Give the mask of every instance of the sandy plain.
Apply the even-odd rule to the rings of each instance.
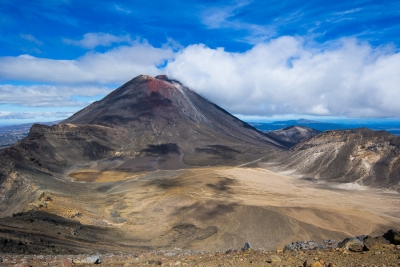
[[[269,170],[266,164],[258,162],[258,167],[246,167],[246,164],[234,167],[211,167],[141,173],[131,173],[111,171],[101,172],[94,170],[74,170],[72,176],[80,182],[68,182],[84,185],[92,191],[86,193],[84,198],[77,195],[72,203],[70,196],[53,192],[52,201],[47,204],[46,211],[64,217],[69,217],[73,214],[80,213],[79,222],[84,225],[100,226],[119,230],[124,238],[118,238],[118,244],[159,249],[176,247],[204,251],[223,251],[229,249],[240,249],[247,240],[256,248],[268,250],[280,248],[292,241],[333,239],[340,240],[346,237],[360,235],[381,235],[390,228],[397,228],[400,223],[400,197],[398,193],[382,190],[371,189],[350,184],[344,185],[331,184],[316,180],[302,178],[292,175]]]

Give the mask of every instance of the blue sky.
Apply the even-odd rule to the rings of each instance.
[[[231,112],[246,118],[263,118],[267,119],[304,117],[315,118],[399,118],[400,106],[396,101],[400,96],[400,1],[225,1],[90,1],[58,0],[18,1],[0,0],[0,124],[7,124],[62,119],[105,95],[125,82],[140,74],[156,75],[163,73],[181,81],[192,89]]]

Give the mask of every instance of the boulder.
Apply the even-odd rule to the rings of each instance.
[[[84,263],[89,264],[100,264],[102,261],[101,255],[94,255],[87,257],[83,259],[78,258],[73,260],[73,263],[78,264]]]
[[[362,252],[364,248],[364,245],[358,244],[351,244],[348,246],[348,250],[352,252]]]
[[[246,242],[244,246],[241,250],[244,251],[248,251],[252,249],[252,247],[250,243],[248,242]]]
[[[384,238],[382,237],[376,237],[366,236],[363,240],[364,246],[364,250],[368,250],[367,251],[372,249],[379,244],[389,244],[390,242]]]
[[[364,247],[364,243],[360,240],[360,237],[353,237],[351,238],[347,238],[338,244],[338,248],[344,248],[351,251],[356,252],[360,252],[362,251]]]
[[[391,229],[383,235],[384,238],[388,240],[391,244],[400,245],[400,231],[392,229]]]
[[[283,250],[284,252],[289,251],[308,250],[312,250],[317,248],[321,248],[321,245],[316,242],[317,241],[312,240],[310,241],[303,241],[293,242],[290,244],[285,246]]]
[[[322,249],[333,249],[337,248],[339,242],[335,240],[324,240],[322,245]]]

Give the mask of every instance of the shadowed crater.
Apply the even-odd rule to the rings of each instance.
[[[153,155],[166,155],[170,153],[177,154],[179,154],[180,153],[179,146],[173,143],[166,143],[168,144],[152,145],[148,145],[146,149],[141,150],[141,152],[146,153]]]

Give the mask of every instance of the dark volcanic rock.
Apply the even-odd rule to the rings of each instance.
[[[363,239],[364,247],[365,250],[370,250],[374,248],[376,246],[380,244],[389,244],[390,242],[383,237],[381,236],[377,237],[367,236]]]
[[[309,241],[302,241],[292,242],[292,243],[285,246],[283,250],[284,250],[284,252],[307,250],[322,249],[332,249],[337,247],[338,245],[338,241],[332,240],[324,240],[322,244],[320,244],[317,242],[313,240]]]
[[[248,251],[252,249],[252,247],[250,243],[248,242],[247,241],[242,249],[242,251]]]
[[[340,248],[344,248],[354,252],[360,252],[363,250],[364,246],[364,244],[362,240],[364,238],[360,237],[354,237],[350,238],[347,238],[338,244],[339,249]]]
[[[158,141],[153,144],[172,144],[181,139],[182,141],[195,140],[201,137],[210,138],[210,133],[218,135],[212,138],[214,142],[218,136],[229,142],[249,142],[255,144],[269,142],[279,146],[281,144],[266,137],[251,126],[231,115],[229,113],[203,98],[178,82],[170,80],[165,76],[150,77],[142,74],[128,82],[101,100],[94,103],[60,123],[85,124],[95,124],[115,127],[120,126],[128,127],[138,134],[147,132],[144,137]]]
[[[391,244],[400,245],[400,231],[391,229],[383,235],[384,238],[388,240]]]
[[[61,123],[73,124],[79,127],[83,125],[101,125],[122,131],[116,136],[122,136],[119,146],[123,148],[117,150],[119,156],[146,156],[151,157],[168,156],[170,162],[164,162],[165,167],[159,165],[155,168],[177,168],[186,165],[208,165],[229,164],[242,161],[243,154],[248,153],[250,146],[253,154],[261,153],[273,147],[284,147],[283,144],[266,136],[251,126],[241,121],[224,110],[206,100],[176,81],[169,80],[166,76],[153,77],[141,75],[128,82],[101,100],[94,103]]]

